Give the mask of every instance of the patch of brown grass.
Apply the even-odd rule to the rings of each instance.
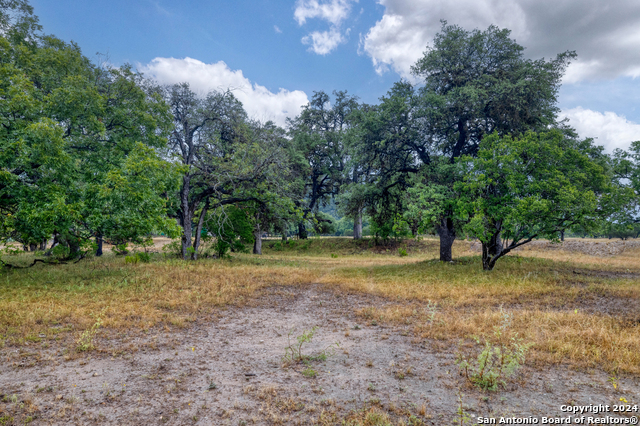
[[[640,344],[640,326],[627,324],[614,317],[588,314],[577,311],[557,311],[533,309],[523,310],[504,310],[513,316],[508,336],[518,336],[525,342],[533,344],[529,359],[541,365],[568,362],[579,367],[601,367],[609,371],[617,370],[624,373],[640,374],[640,353],[637,349]],[[358,315],[364,318],[375,318],[384,321],[412,326],[414,333],[424,339],[434,339],[448,341],[477,337],[492,339],[494,329],[501,324],[501,311],[489,308],[468,310],[449,308],[439,311],[433,316],[416,306],[397,305],[385,308],[369,307],[357,311]]]
[[[510,256],[501,260],[493,272],[482,271],[478,257],[462,257],[451,265],[432,260],[402,264],[335,266],[320,281],[340,291],[367,293],[398,301],[396,306],[384,308],[372,306],[357,313],[368,321],[377,320],[394,322],[413,326],[416,333],[424,338],[450,340],[490,335],[498,323],[500,308],[513,315],[512,331],[528,342],[534,343],[531,360],[541,363],[569,362],[583,366],[598,366],[612,370],[616,368],[627,373],[640,374],[640,313],[640,280],[635,278],[640,269],[637,261],[628,263],[624,269],[619,268],[620,260],[615,258],[602,259],[601,265],[558,260],[558,255],[570,260],[583,259],[581,255],[553,252],[557,260],[542,257]]]
[[[246,303],[258,290],[275,285],[292,285],[311,282],[320,274],[314,268],[297,265],[267,264],[252,264],[235,261],[206,260],[197,262],[187,262],[172,260],[133,265],[124,263],[124,259],[106,256],[72,265],[56,265],[38,266],[25,270],[9,270],[0,280],[0,331],[9,341],[38,341],[43,333],[48,337],[60,331],[60,324],[67,329],[82,330],[90,328],[100,316],[103,327],[116,329],[125,328],[148,328],[160,323],[182,326],[202,314],[208,314],[225,305]]]
[[[147,264],[127,265],[122,258],[111,256],[86,260],[74,265],[37,266],[30,269],[5,271],[0,278],[0,346],[6,342],[36,342],[66,331],[80,332],[89,328],[101,317],[103,327],[115,329],[133,328],[145,329],[161,323],[166,326],[183,327],[200,316],[212,314],[228,305],[240,305],[250,301],[268,286],[321,283],[337,291],[367,293],[397,302],[396,306],[385,308],[374,306],[358,313],[370,321],[391,321],[411,325],[419,336],[447,341],[489,335],[497,323],[501,308],[513,315],[512,331],[534,346],[531,353],[533,361],[541,363],[569,362],[640,374],[640,286],[640,249],[632,248],[614,256],[599,257],[558,249],[524,250],[500,260],[493,272],[482,271],[479,258],[467,241],[457,241],[454,247],[455,263],[439,263],[437,240],[427,239],[408,246],[410,255],[402,258],[395,249],[385,252],[369,247],[370,240],[313,239],[307,248],[299,241],[283,250],[266,250],[263,256],[237,255],[231,260],[202,260],[195,262],[156,260]]]

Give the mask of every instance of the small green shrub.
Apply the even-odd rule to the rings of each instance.
[[[182,243],[180,239],[175,239],[170,242],[171,243],[166,244],[162,247],[162,251],[166,254],[164,255],[180,257],[181,255]]]
[[[307,367],[306,369],[301,372],[305,377],[310,378],[314,378],[317,376],[317,372],[310,367]]]
[[[102,320],[99,316],[96,321],[91,328],[84,331],[80,337],[77,342],[76,350],[79,352],[89,351],[95,348],[93,341],[94,338],[102,324]]]
[[[298,362],[303,360],[307,357],[302,354],[302,348],[305,343],[310,343],[318,327],[313,327],[311,330],[305,331],[300,335],[296,337],[296,342],[292,343],[291,339],[294,329],[291,330],[288,334],[288,345],[285,349],[285,354],[283,358],[283,362]]]
[[[150,262],[151,258],[151,254],[147,252],[138,252],[134,254],[129,256],[125,256],[125,264],[129,264],[146,263]]]
[[[456,411],[455,425],[463,426],[469,423],[471,423],[472,419],[466,411],[464,407],[462,397],[465,395],[458,391],[458,407]]]
[[[127,247],[127,243],[125,242],[126,243],[118,244],[114,245],[112,249],[116,254],[117,255],[126,255],[130,252],[129,251]]]
[[[304,344],[311,342],[315,334],[318,327],[314,326],[311,330],[305,331],[300,335],[295,337],[295,342],[292,342],[293,328],[288,334],[288,345],[285,349],[285,354],[282,361],[286,364],[300,362],[304,362],[308,364],[308,361],[325,361],[327,358],[335,353],[335,348],[339,347],[339,343],[337,342],[330,345],[316,355],[312,356],[304,355],[302,352]]]
[[[403,257],[408,256],[407,250],[403,248],[399,248],[398,251],[400,257]]]
[[[145,263],[146,263],[150,262],[151,258],[151,253],[147,252],[138,252],[137,254],[136,252],[136,257],[138,257],[139,261]]]
[[[219,211],[210,213],[214,216],[208,221],[211,223],[211,232],[216,238],[214,246],[216,254],[219,258],[223,258],[227,257],[229,251],[238,252],[248,252],[248,246],[254,243],[253,228],[245,211],[235,206],[226,206]]]
[[[14,418],[9,416],[10,415],[4,415],[0,416],[0,425],[9,425],[14,424]]]
[[[517,334],[509,339],[505,339],[503,335],[510,325],[512,315],[502,312],[502,325],[494,328],[495,343],[485,339],[484,347],[476,359],[466,359],[460,354],[456,363],[470,382],[479,387],[486,390],[497,390],[500,385],[506,387],[506,380],[513,376],[516,371],[521,367],[525,360],[525,356],[532,344],[524,344]],[[480,338],[475,338],[476,342],[480,344]]]
[[[58,259],[65,259],[69,257],[70,252],[70,248],[65,245],[59,244],[57,245],[51,249],[51,254],[53,258]]]

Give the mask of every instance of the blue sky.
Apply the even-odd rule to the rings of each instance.
[[[282,125],[287,116],[295,115],[315,90],[347,90],[366,102],[375,103],[400,77],[410,78],[409,69],[440,27],[440,18],[470,29],[484,29],[491,24],[511,29],[513,37],[526,48],[526,55],[531,58],[552,57],[566,50],[577,50],[579,60],[568,68],[558,104],[582,136],[595,137],[610,150],[616,147],[626,148],[632,140],[640,140],[640,3],[636,0],[357,0],[218,1],[114,0],[107,2],[68,0],[31,0],[46,33],[77,42],[87,56],[94,58],[96,51],[105,54],[115,66],[128,62],[163,83],[187,81],[199,92],[232,87],[250,115],[263,120],[272,119]]]

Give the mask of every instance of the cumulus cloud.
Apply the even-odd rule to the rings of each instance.
[[[339,26],[349,15],[351,8],[351,0],[331,0],[327,2],[323,2],[316,0],[298,0],[294,13],[294,17],[300,26],[301,25],[305,24],[307,19],[319,18],[327,21],[335,26]]]
[[[483,30],[491,24],[512,30],[511,37],[527,48],[525,55],[532,58],[551,58],[565,50],[576,50],[579,59],[569,67],[564,82],[569,83],[600,78],[614,78],[620,76],[640,76],[640,3],[636,0],[567,0],[560,2],[556,0],[377,0],[385,9],[382,19],[375,24],[362,39],[362,50],[370,56],[377,71],[381,73],[391,68],[404,77],[409,77],[410,67],[423,53],[441,27],[440,20],[444,19],[469,30],[476,28]]]
[[[138,68],[145,74],[155,79],[162,84],[171,84],[187,82],[196,93],[204,94],[212,90],[224,90],[231,89],[236,97],[240,100],[250,117],[264,121],[271,120],[281,126],[285,125],[287,117],[295,117],[300,111],[302,106],[308,104],[308,96],[302,91],[298,90],[290,91],[282,88],[276,93],[271,92],[265,87],[252,82],[244,76],[241,70],[231,70],[223,60],[216,63],[208,64],[188,57],[183,59],[167,58],[156,58],[146,65],[139,65]]]
[[[628,149],[632,141],[640,140],[640,125],[628,120],[623,116],[618,115],[613,112],[600,112],[578,107],[562,111],[560,115],[569,118],[569,124],[576,129],[581,137],[590,137],[597,138],[596,143],[604,146],[607,152],[612,152],[615,148]]]
[[[294,18],[301,26],[306,23],[308,19],[319,19],[324,20],[331,24],[330,31],[315,31],[302,38],[302,43],[310,46],[309,50],[317,54],[324,55],[328,54],[340,44],[346,41],[349,29],[343,34],[341,30],[341,25],[351,12],[352,3],[359,1],[357,0],[331,0],[323,2],[318,0],[297,0],[296,7],[294,13]]]
[[[309,50],[310,50],[320,55],[325,55],[329,53],[345,40],[339,30],[333,27],[330,31],[325,31],[321,32],[315,31],[302,38],[302,43],[306,45],[311,45]]]

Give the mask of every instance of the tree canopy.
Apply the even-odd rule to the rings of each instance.
[[[127,65],[116,67],[90,61],[76,45],[43,33],[27,0],[0,0],[0,237],[3,242],[17,241],[30,250],[38,248],[66,259],[81,257],[92,251],[102,255],[102,243],[141,242],[158,233],[180,238],[180,257],[196,260],[206,239],[221,258],[229,251],[245,251],[252,242],[254,254],[261,254],[264,232],[286,235],[294,226],[300,239],[308,233],[346,233],[345,226],[353,226],[353,238],[361,238],[365,219],[376,238],[388,239],[435,232],[440,237],[440,261],[452,261],[452,242],[461,236],[481,240],[483,268],[490,270],[507,253],[536,238],[562,239],[565,231],[630,235],[640,233],[640,141],[608,155],[590,139],[580,139],[566,123],[558,120],[557,95],[566,66],[577,55],[569,50],[550,60],[524,58],[524,47],[509,37],[511,31],[494,26],[470,31],[443,21],[441,30],[412,69],[418,85],[401,79],[375,104],[365,104],[345,91],[317,92],[285,128],[251,119],[231,89],[197,95],[187,83],[160,86]]]
[[[81,245],[86,245],[95,237],[99,243],[105,238],[120,240],[136,240],[154,230],[172,230],[162,195],[172,184],[171,174],[164,170],[156,150],[164,145],[168,121],[167,109],[161,99],[145,91],[145,80],[128,66],[117,68],[101,67],[90,62],[75,44],[66,43],[54,37],[40,34],[36,18],[31,16],[31,8],[24,2],[5,2],[2,14],[3,35],[0,40],[0,151],[3,165],[0,177],[0,209],[3,213],[1,234],[4,239],[11,238],[27,245],[43,244],[52,236],[56,237],[54,242],[67,246],[67,257],[79,256]]]
[[[566,137],[558,130],[540,133],[528,132],[520,138],[500,137],[495,133],[484,138],[476,157],[466,156],[460,159],[465,171],[464,181],[455,184],[462,193],[457,208],[470,219],[464,228],[468,234],[479,239],[482,244],[483,269],[492,270],[497,260],[516,248],[537,238],[558,240],[561,231],[577,225],[587,228],[597,226],[600,218],[606,212],[611,192],[611,180],[607,169],[600,163],[590,158],[587,151],[591,146],[591,141],[580,142]]]

